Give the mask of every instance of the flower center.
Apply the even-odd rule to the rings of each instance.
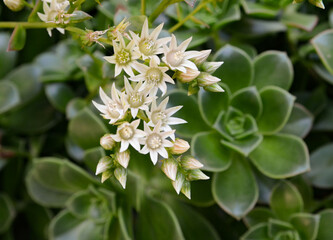
[[[182,51],[172,51],[168,53],[167,53],[166,57],[167,61],[170,65],[174,67],[178,67],[182,62],[184,57],[184,55]]]
[[[142,106],[143,102],[143,95],[138,93],[139,92],[135,92],[133,93],[129,96],[129,100],[128,101],[131,107],[133,108],[137,108],[141,106]]]
[[[149,135],[146,142],[147,142],[148,149],[149,148],[153,150],[157,149],[162,146],[162,140],[161,136],[156,133],[153,133]]]
[[[147,71],[146,78],[149,84],[152,84],[157,85],[162,81],[163,77],[163,75],[162,71],[158,68],[151,68]]]
[[[165,121],[167,116],[166,115],[163,111],[154,111],[151,116],[151,118],[152,122],[156,125],[161,119],[162,123]]]
[[[126,49],[121,49],[116,55],[116,62],[121,65],[125,65],[127,63],[131,61],[131,56],[130,52]]]
[[[153,40],[149,39],[143,39],[139,44],[139,48],[140,52],[147,56],[148,56],[153,54],[155,42]]]
[[[127,125],[125,126],[121,129],[119,130],[119,134],[122,139],[127,140],[131,139],[134,135],[135,132],[132,126],[131,125]]]
[[[120,113],[119,113],[117,104],[115,103],[110,103],[108,104],[108,108],[107,110],[108,114],[111,118],[116,119],[120,117]]]

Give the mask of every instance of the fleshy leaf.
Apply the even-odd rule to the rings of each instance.
[[[258,224],[267,222],[270,218],[274,218],[275,217],[271,210],[267,208],[259,207],[257,208],[255,208],[247,214],[244,220],[247,225],[247,226],[252,227]]]
[[[3,81],[1,82],[0,83],[0,114],[1,114],[9,110],[15,106],[20,102],[20,97],[17,89],[13,83],[7,81]]]
[[[259,134],[254,134],[252,135],[241,139],[230,141],[225,140],[221,140],[222,145],[223,145],[235,151],[236,151],[244,156],[247,156],[260,145],[261,141],[262,143],[263,136]]]
[[[253,240],[257,239],[264,240],[268,240],[270,239],[268,235],[268,224],[266,223],[260,223],[250,228],[241,238],[241,240]]]
[[[298,232],[302,240],[312,240],[316,239],[319,227],[319,224],[320,218],[318,215],[314,215],[306,213],[297,213],[299,214],[295,214],[291,217],[290,222]]]
[[[321,60],[328,71],[332,74],[333,74],[333,60],[332,55],[333,49],[333,45],[331,44],[333,40],[333,30],[328,30],[321,33],[311,40],[312,45],[314,46]]]
[[[69,88],[66,84],[60,83],[50,83],[52,84],[47,84],[45,88],[45,92],[47,97],[53,106],[57,109],[62,112],[65,112],[68,103],[73,97],[74,99],[74,94],[70,87]]]
[[[18,51],[22,49],[23,49],[24,46],[26,41],[26,32],[25,28],[20,25],[17,25],[14,29],[14,30],[11,36],[8,46],[8,51]]]
[[[9,34],[3,32],[1,33],[0,34],[0,75],[0,79],[4,77],[7,73],[11,71],[14,66],[16,60],[17,54],[17,52],[7,52],[7,48],[10,37]]]
[[[7,231],[11,224],[14,219],[15,215],[15,209],[14,205],[12,201],[8,196],[4,194],[0,194],[0,233]]]
[[[329,240],[333,239],[332,223],[333,221],[333,209],[325,209],[319,213],[320,217],[320,220],[318,232],[316,240]]]

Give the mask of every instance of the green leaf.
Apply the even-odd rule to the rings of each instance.
[[[314,118],[312,114],[303,106],[301,104],[295,103],[292,110],[291,114],[287,122],[281,131],[283,133],[293,134],[294,135],[303,138],[309,133],[312,127],[313,122]]]
[[[329,240],[333,239],[332,223],[333,221],[333,209],[325,209],[319,213],[320,217],[319,230],[318,228],[317,240]]]
[[[189,204],[201,207],[206,207],[211,206],[215,204],[215,202],[212,195],[211,186],[212,182],[210,178],[209,180],[201,181],[195,181],[191,182],[191,199],[187,201]]]
[[[81,161],[84,157],[85,153],[85,151],[76,144],[68,137],[65,140],[65,145],[68,155],[72,158],[77,161]]]
[[[71,119],[77,115],[80,111],[86,107],[86,101],[80,98],[75,98],[71,100],[70,100],[67,105],[66,108],[66,117],[69,119]]]
[[[11,224],[14,219],[15,215],[15,210],[14,205],[11,199],[5,194],[0,194],[0,233],[2,233],[6,232],[9,228]]]
[[[81,110],[78,114],[71,119],[69,123],[68,132],[71,139],[79,146],[84,149],[88,149],[99,146],[99,140],[104,134],[108,132],[107,128],[105,126],[100,118],[95,115],[92,111],[87,108]]]
[[[285,24],[290,27],[293,27],[301,29],[309,32],[312,31],[317,24],[319,19],[318,18],[316,15],[304,14],[292,11],[293,12],[289,12],[285,11],[283,15],[282,14],[281,22]]]
[[[311,155],[310,159],[311,165],[311,170],[306,176],[315,187],[324,188],[332,188],[333,186],[333,177],[332,173],[333,169],[333,143],[331,143],[320,147],[320,148],[315,150]]]
[[[240,7],[236,4],[232,6],[226,11],[228,12],[223,13],[221,17],[215,23],[213,26],[213,29],[220,29],[224,26],[232,22],[234,22],[241,19],[241,14]]]
[[[82,11],[74,11],[72,14],[69,19],[70,23],[78,23],[83,21],[88,20],[92,18],[93,17],[88,14]]]
[[[97,147],[95,148],[89,149],[83,152],[84,155],[83,160],[86,165],[92,172],[96,172],[96,168],[98,163],[101,158],[105,156],[105,150],[101,147]]]
[[[132,221],[133,221],[132,216],[131,210],[129,207],[128,210],[125,214],[125,212],[123,208],[119,208],[117,214],[118,212],[118,219],[119,223],[123,238],[126,240],[131,240],[133,237],[132,228],[128,228],[130,227],[127,225],[132,225]],[[126,213],[126,217],[125,215]],[[130,226],[132,227],[134,226]]]
[[[222,145],[223,145],[235,151],[236,151],[244,156],[247,156],[260,145],[261,141],[262,143],[263,136],[259,134],[254,134],[245,138],[240,139],[231,141],[232,142],[225,140],[221,140]]]
[[[264,223],[262,223],[257,225],[256,225],[252,227],[243,235],[242,234],[241,240],[270,240],[270,238],[268,235],[268,224]]]
[[[333,73],[333,59],[331,53],[332,55],[333,49],[333,45],[331,44],[333,40],[333,30],[327,30],[319,34],[314,38],[311,41],[311,42],[325,67],[332,75]]]
[[[265,18],[274,18],[278,13],[278,9],[262,4],[253,2],[245,1],[247,0],[242,0],[241,3],[246,13],[247,14],[251,16]]]
[[[258,224],[267,222],[270,218],[274,218],[275,217],[271,210],[267,208],[260,207],[256,207],[258,208],[255,208],[251,211],[245,216],[244,220],[247,226],[251,227],[249,228],[253,227]]]
[[[192,146],[191,150],[191,154],[196,158],[204,165],[203,169],[208,171],[217,172],[222,171],[226,169],[230,166],[231,162],[231,151],[223,146],[222,146],[220,142],[221,138],[218,134],[211,132],[203,132],[195,135],[192,139],[191,146]]]
[[[231,92],[234,92],[250,85],[252,81],[253,77],[253,65],[251,60],[249,56],[242,50],[238,48],[234,47],[230,45],[226,45],[217,52],[214,56],[214,61],[224,61],[224,64],[213,74],[220,78],[221,78],[223,82],[230,88]]]
[[[0,34],[0,67],[1,65],[0,72],[0,79],[4,77],[7,73],[11,71],[15,64],[17,55],[17,52],[7,52],[7,48],[10,38],[9,34],[2,32]]]
[[[147,195],[142,204],[142,208],[137,219],[137,234],[136,239],[141,240],[154,240],[158,239],[161,240],[165,240],[174,239],[181,240],[185,239],[181,230],[180,225],[175,214],[171,208],[165,202],[157,200]]]
[[[9,42],[7,51],[18,51],[24,48],[24,47],[26,40],[26,31],[24,27],[21,26],[23,25],[16,25],[16,26],[13,31]]]
[[[298,232],[302,240],[314,240],[316,239],[319,227],[319,223],[320,219],[318,215],[314,215],[306,213],[297,213],[299,214],[295,214],[291,217],[290,222]]]
[[[297,213],[302,212],[303,208],[303,201],[301,196],[299,192],[296,187],[289,182],[287,181],[283,181],[276,185],[272,192],[270,201],[270,205],[272,210],[279,219],[284,220],[288,220],[293,214]]]
[[[333,107],[332,102],[330,102],[326,105],[328,106],[320,113],[316,119],[316,122],[314,128],[313,126],[313,130],[320,131],[329,131],[329,132],[333,131]]]
[[[20,97],[17,89],[13,83],[6,81],[1,81],[0,84],[0,114],[1,114],[9,110],[17,105],[20,101]]]
[[[299,138],[295,136],[291,135],[283,134],[276,134],[278,135],[265,136],[263,140],[259,146],[250,154],[250,158],[255,166],[260,170],[263,174],[272,178],[285,178],[289,177],[294,176],[307,171],[310,169],[308,151],[306,144]]]
[[[176,116],[183,119],[189,123],[176,125],[175,127],[177,134],[186,137],[191,137],[195,134],[199,132],[207,131],[209,129],[205,122],[201,117],[198,106],[197,100],[192,96],[188,96],[186,92],[182,90],[177,90],[169,92],[169,97],[169,101],[168,105],[172,106],[176,106],[183,105],[182,109],[177,112]]]
[[[222,110],[226,110],[229,104],[230,92],[230,91],[226,85],[221,84],[221,85],[225,91],[225,92],[221,93],[209,92],[202,89],[199,92],[198,97],[198,101],[200,112],[202,117],[209,126],[212,126],[215,122],[218,116]]]
[[[275,219],[269,219],[268,224],[268,232],[269,236],[274,237],[274,240],[281,240],[286,238],[276,237],[282,234],[283,235],[287,232],[291,231],[293,230],[293,226],[289,223],[284,221],[282,221]]]
[[[258,187],[256,181],[249,164],[245,158],[238,154],[233,154],[232,159],[232,163],[230,167],[225,171],[214,174],[212,186],[212,190],[214,198],[218,205],[222,208],[229,214],[238,219],[239,219],[246,215],[254,206],[258,198]]]
[[[315,62],[317,63],[313,63],[312,68],[313,66],[314,71],[324,80],[328,83],[332,85],[333,85],[333,75],[327,71],[323,64],[320,62]]]
[[[23,210],[24,217],[26,220],[28,225],[27,228],[29,228],[29,236],[31,236],[35,239],[47,239],[47,233],[49,225],[50,222],[52,217],[51,210],[43,207],[35,203],[29,201]]]
[[[53,106],[57,109],[62,112],[65,112],[68,103],[73,97],[74,99],[74,94],[70,87],[69,88],[66,84],[60,83],[50,83],[52,84],[47,84],[45,88],[45,92],[47,97]]]
[[[250,87],[241,89],[233,94],[230,105],[237,109],[241,110],[243,113],[247,113],[252,115],[252,116],[256,118],[257,117],[261,114],[262,110],[262,104],[260,96],[256,88],[257,87],[252,86]]]
[[[260,95],[262,100],[263,106],[263,110],[261,115],[257,121],[258,127],[260,132],[266,134],[272,134],[277,132],[282,129],[288,120],[291,113],[295,98],[295,97],[286,91],[278,87],[273,86],[269,86],[264,88],[260,91]]]

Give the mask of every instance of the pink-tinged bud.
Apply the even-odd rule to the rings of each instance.
[[[200,86],[208,86],[218,82],[221,81],[220,79],[216,77],[211,75],[211,74],[205,72],[201,72],[201,73],[198,77],[198,82]]]
[[[200,51],[201,54],[199,56],[192,59],[195,64],[199,66],[200,65],[204,62],[205,62],[209,55],[210,55],[211,51],[210,49],[208,50],[204,50]]]
[[[198,77],[200,73],[200,71],[188,68],[186,68],[186,73],[178,71],[176,75],[177,79],[181,82],[184,83],[188,83],[192,81]]]
[[[105,134],[104,136],[100,138],[100,145],[106,150],[112,150],[115,145],[115,142],[111,136],[111,134]]]
[[[122,167],[119,167],[115,169],[114,174],[114,175],[124,189],[126,188],[127,172],[127,170],[126,169]]]
[[[224,92],[224,89],[217,83],[207,86],[206,86],[203,88],[207,91],[214,92]]]
[[[191,199],[191,189],[190,182],[186,181],[183,183],[182,189],[181,187],[181,192],[189,199]]]
[[[112,177],[113,174],[111,170],[109,170],[111,169],[107,170],[104,172],[103,172],[101,180],[102,183],[111,177]]]
[[[11,10],[17,12],[15,11],[19,11],[23,9],[24,5],[24,4],[23,0],[3,0],[4,4]]]
[[[127,168],[130,158],[130,152],[131,151],[127,150],[123,152],[118,152],[116,156],[116,160],[117,160],[119,164],[125,168]]]
[[[210,74],[214,73],[224,62],[204,62],[202,66],[203,71],[206,72]]]
[[[204,166],[203,165],[202,163],[201,163],[197,160],[191,156],[186,156],[184,157],[183,157],[181,161],[181,165],[184,169],[188,169],[192,170],[194,169],[198,169]]]
[[[171,158],[167,159],[165,159],[162,164],[161,169],[166,175],[169,178],[173,181],[177,180],[176,179],[177,171],[178,166],[177,161]]]
[[[112,166],[112,158],[108,156],[104,156],[104,157],[100,159],[98,163],[96,168],[96,172],[95,174],[97,175],[101,173],[106,171],[106,170],[111,168]]]
[[[187,178],[189,181],[202,180],[206,180],[210,178],[202,172],[202,171],[198,169],[193,169],[195,170],[192,170],[188,173]]]
[[[185,176],[180,172],[178,172],[176,177],[175,181],[172,182],[172,184],[174,188],[177,193],[178,194],[179,194],[185,180]]]
[[[177,138],[174,143],[174,146],[170,149],[170,153],[172,154],[179,155],[185,153],[190,147],[189,143],[186,141],[182,139]]]

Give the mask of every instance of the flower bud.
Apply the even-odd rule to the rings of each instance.
[[[218,83],[214,83],[214,84],[207,86],[206,86],[203,88],[207,91],[214,92],[224,92],[224,90]]]
[[[187,176],[187,178],[189,181],[200,180],[206,180],[210,178],[202,172],[202,171],[198,169],[195,169],[190,171],[189,172]]]
[[[170,153],[173,154],[179,155],[185,153],[190,147],[189,143],[186,141],[182,139],[177,138],[174,143],[173,147],[170,149]]]
[[[102,183],[111,177],[112,177],[113,173],[112,173],[111,169],[104,171],[102,175],[101,181]]]
[[[125,190],[126,185],[127,175],[127,171],[126,169],[122,167],[119,167],[115,169],[114,174],[116,178]]]
[[[23,0],[3,0],[4,4],[11,10],[17,12],[15,11],[19,11],[23,9],[24,5],[24,4]]]
[[[200,71],[188,68],[186,68],[186,73],[178,71],[176,74],[176,78],[181,82],[183,83],[187,83],[192,81],[199,76],[200,72]]]
[[[211,75],[211,74],[205,72],[201,72],[201,73],[198,77],[198,82],[200,86],[208,86],[218,82],[221,81],[220,79],[216,77]]]
[[[203,71],[206,72],[210,74],[214,73],[224,62],[204,62],[202,66]]]
[[[324,9],[325,9],[325,7],[322,0],[309,0],[309,2],[317,7]]]
[[[190,182],[186,181],[183,183],[182,189],[181,187],[181,192],[189,199],[191,199],[191,189]]]
[[[200,89],[198,85],[198,83],[196,79],[195,81],[193,81],[189,84],[188,91],[188,96],[198,93],[198,92]]]
[[[211,52],[210,48],[209,50],[203,50],[199,52],[202,53],[198,56],[192,59],[193,61],[196,65],[200,65],[207,59]]]
[[[177,173],[177,170],[178,166],[177,161],[172,158],[168,158],[170,159],[165,159],[162,164],[161,169],[166,175],[169,178],[173,181],[175,181]]]
[[[115,145],[115,142],[111,136],[111,134],[105,134],[104,136],[100,138],[100,145],[106,150],[112,150]]]
[[[127,150],[123,152],[118,152],[116,156],[116,159],[119,164],[125,168],[127,168],[130,158],[130,152],[131,151]]]
[[[100,159],[98,163],[96,168],[96,172],[95,175],[97,175],[101,173],[106,171],[108,169],[112,167],[112,158],[108,156],[104,156],[104,157]]]
[[[204,166],[203,165],[202,163],[201,163],[197,160],[191,156],[186,156],[184,157],[183,157],[181,161],[181,165],[184,169],[188,169],[192,170],[194,169],[198,169]]]
[[[178,172],[176,177],[175,181],[172,182],[172,184],[174,188],[177,193],[178,194],[179,194],[185,180],[185,176],[180,172]]]

